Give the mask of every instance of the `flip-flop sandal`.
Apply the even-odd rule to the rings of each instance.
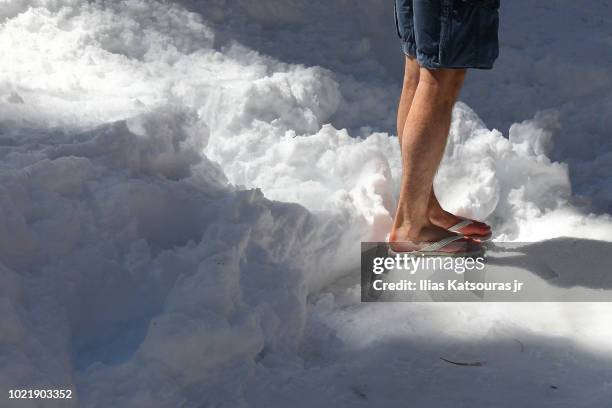
[[[444,238],[436,242],[431,243],[420,249],[415,251],[396,251],[391,248],[391,243],[389,243],[388,252],[391,255],[406,254],[412,256],[433,256],[456,257],[470,257],[483,255],[485,249],[480,246],[478,250],[468,251],[460,251],[454,252],[440,251],[445,247],[454,242],[461,240],[465,240],[467,238],[460,235],[453,236]]]
[[[462,229],[474,223],[474,221],[469,219],[464,219],[456,224],[448,228],[448,231],[454,232],[462,235],[468,238],[481,241],[486,241],[490,240],[492,236],[492,231],[485,235],[466,235],[461,232]]]

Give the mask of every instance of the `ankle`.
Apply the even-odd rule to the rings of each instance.
[[[445,210],[440,207],[436,208],[432,208],[428,213],[428,217],[430,221],[435,222],[433,221],[440,222],[451,222],[458,218],[457,217],[457,216]]]
[[[391,242],[395,241],[399,241],[410,240],[420,236],[422,231],[426,226],[430,224],[430,220],[426,220],[422,222],[406,222],[399,224],[395,224],[392,229],[390,233],[389,239]]]

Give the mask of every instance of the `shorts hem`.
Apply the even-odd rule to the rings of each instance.
[[[416,58],[417,62],[421,67],[429,69],[476,69],[489,70],[493,68],[494,62],[488,63],[468,63],[455,65],[441,64],[437,61],[437,57],[428,55],[417,51],[414,43],[403,41],[402,44],[402,52],[409,57]]]

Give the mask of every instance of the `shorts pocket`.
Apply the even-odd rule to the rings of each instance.
[[[399,25],[398,18],[397,1],[394,1],[394,16],[396,31],[399,38],[402,39],[402,35],[400,31]]]
[[[413,18],[414,15],[413,0],[394,0],[395,20],[397,33],[400,39],[405,42],[414,42],[414,25]]]
[[[440,43],[440,62],[441,66],[452,68],[491,68],[498,55],[498,40],[497,36],[498,26],[498,10],[499,2],[495,0],[488,0],[482,1],[477,5],[472,4],[477,0],[451,0],[446,3],[450,5],[443,17],[442,23],[444,36]]]

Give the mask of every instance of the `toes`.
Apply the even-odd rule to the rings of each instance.
[[[491,229],[489,225],[483,222],[478,221],[474,220],[472,225],[476,226],[482,229],[490,230]]]

